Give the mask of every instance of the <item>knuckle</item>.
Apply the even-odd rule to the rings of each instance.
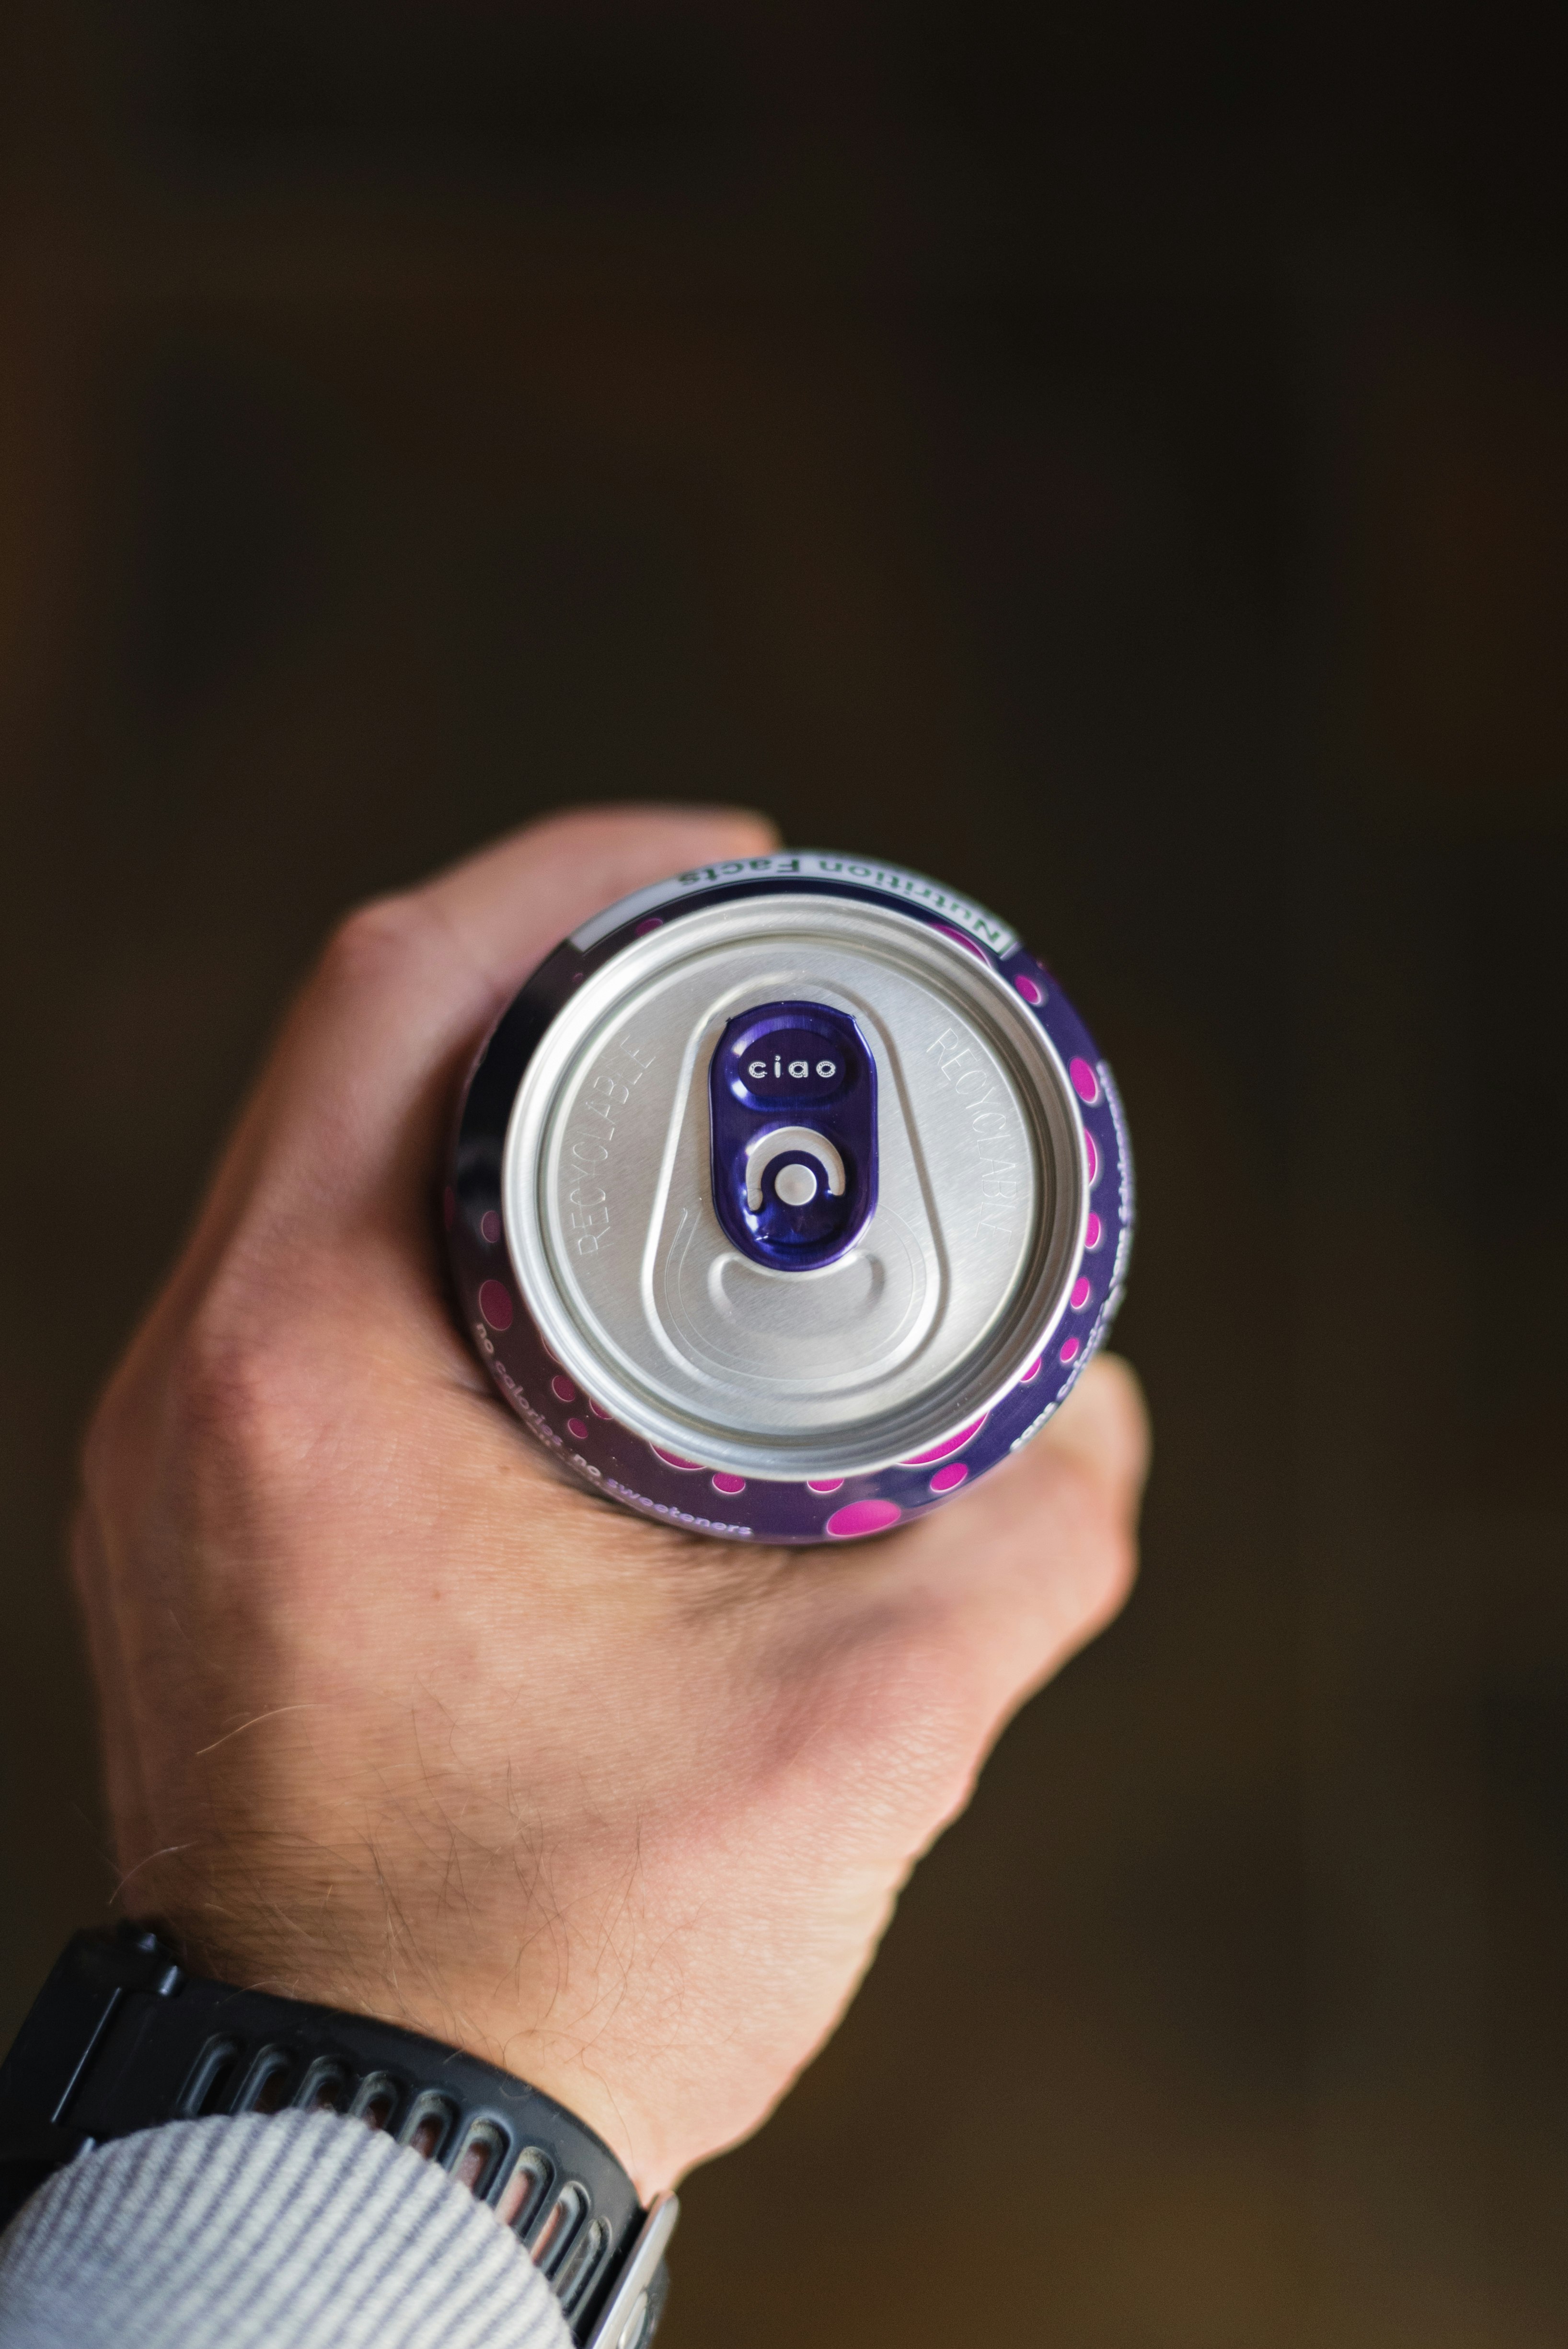
[[[369,900],[343,917],[329,936],[318,966],[321,981],[330,991],[355,992],[383,982],[389,973],[404,966],[428,930],[430,917],[417,892],[400,892]]]
[[[141,1384],[128,1363],[122,1362],[95,1407],[83,1435],[80,1454],[80,1481],[84,1501],[89,1510],[115,1509],[129,1486],[138,1456],[138,1423],[140,1417]]]
[[[304,1602],[319,1552],[300,1533],[319,1525],[360,1392],[335,1356],[319,1299],[308,1294],[281,1311],[260,1267],[223,1266],[179,1329],[128,1361],[101,1402],[84,1439],[81,1532],[72,1556],[79,1588],[84,1572],[115,1558],[146,1583],[169,1573],[186,1579],[195,1560],[208,1592],[244,1592],[243,1606]]]
[[[265,1494],[297,1477],[316,1440],[321,1423],[319,1381],[312,1375],[307,1335],[294,1317],[282,1321],[246,1310],[244,1276],[232,1272],[219,1281],[191,1318],[173,1352],[166,1387],[171,1445],[178,1456],[221,1480],[235,1479],[252,1493]]]
[[[1133,1527],[1120,1521],[1107,1529],[1100,1543],[1097,1559],[1088,1575],[1086,1591],[1087,1610],[1096,1623],[1110,1620],[1127,1602],[1137,1581],[1140,1561],[1139,1546]]]
[[[1118,1494],[1108,1492],[1103,1483],[1080,1470],[1063,1481],[1044,1592],[1055,1616],[1066,1616],[1084,1638],[1111,1618],[1125,1602],[1137,1578],[1138,1554],[1135,1522]]]

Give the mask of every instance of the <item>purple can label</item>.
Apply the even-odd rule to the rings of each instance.
[[[693,1533],[778,1544],[825,1543],[879,1534],[941,1506],[1028,1440],[1055,1412],[1105,1338],[1123,1292],[1133,1226],[1132,1169],[1123,1115],[1111,1072],[1053,977],[999,922],[919,875],[838,857],[791,852],[686,874],[594,918],[548,957],[500,1019],[476,1061],[464,1096],[444,1211],[459,1314],[499,1390],[532,1435],[583,1483],[628,1507]],[[638,936],[717,902],[806,891],[886,905],[891,901],[1001,976],[1047,1036],[1069,1078],[1087,1167],[1088,1207],[1064,1308],[1040,1352],[999,1402],[929,1449],[864,1475],[804,1475],[792,1482],[738,1475],[659,1446],[623,1424],[548,1350],[522,1299],[503,1228],[501,1154],[513,1101],[534,1050],[582,982]],[[830,1006],[787,999],[752,1009],[727,1030],[711,1070],[714,1206],[730,1240],[757,1262],[823,1264],[851,1247],[876,1208],[875,1067],[851,1018]],[[928,1048],[939,1080],[964,1096],[975,1071],[964,1035],[948,1028]],[[573,1195],[583,1247],[596,1246],[603,1206],[589,1166]],[[630,1058],[619,1079],[628,1094],[644,1073]],[[800,1136],[768,1153],[779,1130]]]

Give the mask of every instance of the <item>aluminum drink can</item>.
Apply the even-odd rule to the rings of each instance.
[[[737,1540],[808,1544],[872,1535],[938,1507],[1028,1439],[1055,1411],[1104,1337],[1121,1295],[1131,1237],[1132,1176],[1124,1123],[1111,1073],[1053,978],[999,919],[927,878],[885,864],[819,852],[784,852],[707,865],[641,891],[588,920],[542,962],[496,1025],[469,1076],[444,1206],[459,1313],[503,1397],[562,1466],[604,1496],[687,1531]]]

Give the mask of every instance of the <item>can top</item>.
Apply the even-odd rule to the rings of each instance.
[[[766,1481],[863,1475],[935,1447],[995,1404],[1040,1353],[1065,1306],[1084,1240],[1088,1174],[1076,1100],[1050,1040],[1006,982],[958,938],[896,909],[831,895],[783,892],[695,906],[614,953],[578,986],[531,1055],[510,1116],[502,1165],[502,1217],[517,1281],[549,1350],[604,1412],[682,1458]]]

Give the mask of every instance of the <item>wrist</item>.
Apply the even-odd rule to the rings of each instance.
[[[672,2196],[656,2197],[646,2210],[615,2155],[576,2115],[534,2085],[406,2028],[194,1974],[154,1932],[128,1925],[117,1935],[78,1932],[54,1968],[0,2069],[0,2204],[6,2215],[46,2177],[95,2147],[164,2125],[331,2116],[366,2127],[443,2171],[511,2231],[549,2283],[575,2342],[586,2349],[626,2349],[649,2338],[664,2292],[663,2252],[677,2212]]]
[[[674,2184],[672,2166],[649,2154],[649,2133],[636,2127],[634,2096],[610,2067],[603,2042],[566,2025],[569,2003],[535,1981],[519,1935],[510,1949],[480,1937],[469,1916],[449,1913],[438,1925],[412,1913],[381,1878],[369,1889],[336,1879],[321,1889],[271,1883],[263,1893],[252,1872],[208,1869],[198,1886],[183,1867],[178,1884],[167,1878],[139,1890],[133,1907],[143,1930],[156,1930],[191,1971],[216,1981],[378,2022],[441,2044],[523,2081],[573,2112],[611,2148],[645,2199]],[[569,1971],[570,1957],[551,1942],[562,1977]]]

